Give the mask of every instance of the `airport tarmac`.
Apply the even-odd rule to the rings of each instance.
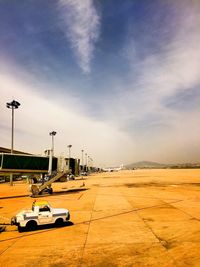
[[[200,266],[200,170],[196,169],[175,170],[167,169],[165,170],[143,170],[125,171],[95,174],[87,177],[82,180],[78,179],[70,182],[53,184],[54,194],[50,196],[43,196],[37,199],[48,200],[53,207],[70,209],[72,223],[60,228],[48,227],[28,232],[18,233],[16,226],[7,225],[5,232],[0,233],[0,266],[9,267],[41,267],[48,266],[52,267],[77,266],[131,266],[176,267]],[[22,209],[30,208],[34,199],[29,196],[29,184],[17,182],[12,188],[7,184],[0,184],[0,223],[9,223],[12,216]]]

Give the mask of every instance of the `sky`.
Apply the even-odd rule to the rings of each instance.
[[[14,113],[14,149],[39,154],[51,148],[51,131],[57,132],[54,139],[56,156],[68,156],[68,145],[72,144],[71,157],[81,158],[81,150],[92,158],[95,166],[101,167],[132,163],[145,160],[163,163],[200,162],[200,0],[194,0],[62,0],[0,0],[0,140],[0,146],[9,148],[11,144],[11,110],[6,108],[6,103],[16,99],[21,105]]]

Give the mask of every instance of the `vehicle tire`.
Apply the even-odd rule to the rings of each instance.
[[[56,227],[62,227],[64,223],[63,219],[62,218],[58,218],[55,222]]]
[[[24,231],[24,227],[21,227],[19,224],[18,227],[18,232],[20,233]]]
[[[37,226],[37,222],[35,221],[29,221],[26,225],[27,230],[31,230],[32,231],[36,230]]]
[[[51,188],[48,189],[49,194],[53,194],[53,189]]]

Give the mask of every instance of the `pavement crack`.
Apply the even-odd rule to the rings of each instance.
[[[90,219],[87,221],[88,225],[86,236],[82,251],[79,265],[81,267],[83,263],[83,258],[85,250],[85,249],[87,242],[89,233],[92,220],[92,216],[93,214],[96,201],[97,197],[98,194],[96,194],[93,205],[90,215]]]

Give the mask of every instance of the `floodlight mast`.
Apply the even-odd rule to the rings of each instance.
[[[84,171],[84,163],[83,156],[84,150],[83,149],[81,150],[82,154],[82,171]]]
[[[51,147],[52,151],[52,155],[54,156],[54,136],[58,133],[55,131],[50,132],[49,134],[52,138],[52,149]]]
[[[91,171],[93,166],[93,162],[92,164],[93,160],[89,155],[88,157],[88,167],[89,171]]]
[[[86,170],[85,171],[87,172],[87,153],[85,153],[85,168]]]
[[[90,156],[88,154],[88,172],[90,169]]]
[[[91,162],[91,167],[93,171],[93,160],[94,159],[90,158]]]
[[[14,144],[14,110],[18,108],[21,104],[18,101],[14,100],[12,102],[8,102],[6,103],[6,107],[12,110],[12,122],[11,137],[11,154],[13,154]],[[13,186],[13,174],[10,174],[10,185]]]
[[[68,154],[69,158],[68,163],[69,164],[69,168],[68,168],[70,172],[70,163],[71,153],[71,149],[72,145],[68,145],[67,148],[68,146],[68,150],[69,156]]]
[[[49,134],[52,138],[52,142],[50,151],[49,156],[49,163],[48,174],[51,175],[52,173],[52,165],[54,153],[54,136],[58,133],[54,131],[50,132]]]

